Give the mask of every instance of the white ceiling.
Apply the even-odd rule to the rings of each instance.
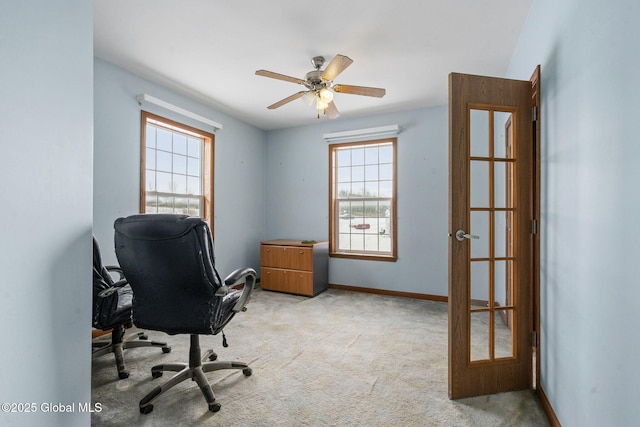
[[[318,55],[325,56],[327,63],[338,53],[352,58],[354,63],[335,79],[335,83],[386,88],[387,93],[383,99],[338,93],[333,100],[341,114],[339,119],[446,104],[449,72],[456,72],[500,76],[504,75],[532,0],[327,0],[314,2],[295,0],[94,0],[94,49],[95,55],[148,79],[192,97],[223,112],[266,130],[316,123],[316,110],[297,100],[271,111],[265,107],[306,88],[298,84],[257,76],[254,71],[262,69],[304,79],[305,74],[313,69],[311,58]]]

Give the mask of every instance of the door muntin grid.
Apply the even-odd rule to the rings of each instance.
[[[469,363],[479,363],[501,359],[514,359],[515,355],[516,331],[515,327],[518,308],[515,304],[516,275],[517,259],[514,248],[515,227],[518,210],[515,201],[516,182],[515,175],[517,162],[514,137],[515,111],[506,111],[486,106],[469,106],[469,137],[470,151],[469,214],[470,234],[478,235],[481,239],[469,241],[469,304],[468,308],[469,334]]]

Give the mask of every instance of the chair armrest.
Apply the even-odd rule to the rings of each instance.
[[[115,283],[110,287],[105,289],[98,293],[98,297],[104,298],[118,291],[118,289],[130,283],[126,279],[122,279]]]
[[[105,266],[104,268],[110,273],[117,273],[119,276],[118,281],[121,281],[126,278],[125,277],[122,269],[118,266]]]
[[[216,296],[223,296],[227,294],[232,286],[240,282],[244,281],[244,286],[242,289],[242,293],[234,306],[232,310],[235,312],[246,311],[246,305],[249,300],[255,284],[257,274],[253,268],[241,268],[234,271],[225,278],[224,283],[216,292]]]

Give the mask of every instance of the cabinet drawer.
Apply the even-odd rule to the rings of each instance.
[[[313,296],[313,272],[287,270],[275,268],[262,267],[260,275],[261,276],[260,283],[262,289]]]
[[[285,246],[261,245],[261,266],[310,271],[313,269],[313,249],[305,247]]]

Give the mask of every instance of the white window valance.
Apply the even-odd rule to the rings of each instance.
[[[330,144],[344,142],[353,142],[365,140],[395,137],[399,134],[400,130],[399,125],[395,124],[386,126],[339,132],[329,133],[323,134],[323,138]]]
[[[193,119],[213,127],[214,131],[217,130],[222,129],[222,124],[216,122],[212,120],[187,110],[165,101],[143,93],[136,96],[136,99],[140,105],[144,102],[148,102],[157,105],[161,107],[179,114],[186,117]]]

